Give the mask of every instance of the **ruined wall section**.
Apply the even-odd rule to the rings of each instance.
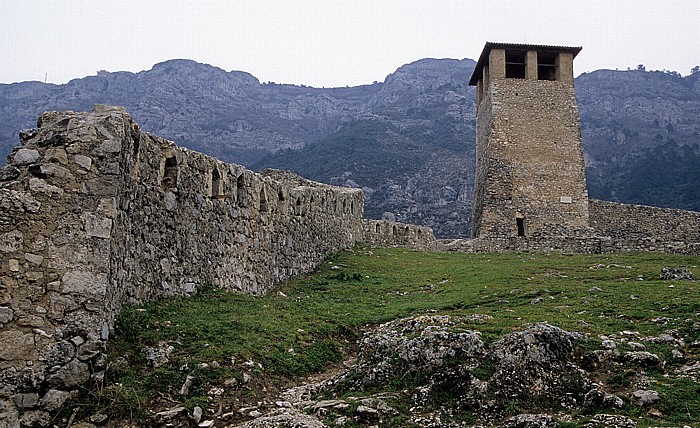
[[[443,251],[443,246],[435,237],[431,228],[423,226],[414,225],[382,220],[370,220],[366,219],[364,222],[364,242],[372,245],[388,247],[400,247],[428,251]]]
[[[316,267],[327,254],[349,247],[363,237],[363,199],[361,190],[334,187],[308,181],[289,173],[274,171],[258,174],[176,146],[172,142],[144,133],[122,108],[97,106],[92,113],[52,112],[40,116],[37,129],[21,132],[22,147],[14,152],[0,175],[0,399],[0,407],[7,409],[18,403],[39,401],[42,397],[17,398],[4,402],[25,388],[56,391],[72,388],[101,373],[102,351],[115,315],[125,302],[142,302],[165,295],[190,293],[203,283],[246,293],[264,294],[277,281]]]
[[[110,331],[104,300],[113,267],[110,254],[120,185],[125,137],[131,133],[130,123],[121,115],[104,114],[100,111],[92,115],[72,113],[46,113],[39,118],[38,129],[20,132],[22,147],[14,152],[0,175],[0,295],[0,343],[0,402],[5,397],[13,397],[12,401],[0,403],[0,408],[12,409],[15,405],[36,407],[40,397],[34,392],[26,397],[18,392],[27,387],[34,391],[50,389],[47,395],[66,400],[66,394],[58,389],[71,389],[85,382],[92,376],[100,376],[103,345]]]
[[[700,212],[619,203],[590,199],[589,205],[590,228],[550,228],[544,233],[537,233],[523,237],[485,237],[468,240],[442,240],[445,251],[462,252],[551,251],[577,253],[608,253],[634,251],[647,251],[695,255],[700,255]]]
[[[591,199],[589,205],[591,226],[595,229],[598,235],[611,237],[606,251],[653,251],[690,254],[700,254],[700,212],[689,211],[630,204],[625,204]]]

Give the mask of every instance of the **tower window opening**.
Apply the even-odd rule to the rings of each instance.
[[[526,65],[525,60],[526,52],[510,51],[505,51],[505,78],[511,78],[524,79],[526,74]]]
[[[524,218],[516,218],[517,232],[517,236],[522,237],[526,236],[525,235],[525,229]]]
[[[552,81],[556,80],[556,64],[557,54],[555,53],[538,52],[538,80],[547,80]]]

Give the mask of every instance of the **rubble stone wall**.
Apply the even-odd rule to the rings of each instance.
[[[597,234],[610,237],[609,251],[652,251],[694,254],[700,254],[700,212],[655,207],[631,204],[625,204],[591,199],[589,205],[591,227],[595,229]]]
[[[370,220],[366,219],[364,222],[364,241],[369,244],[378,246],[391,247],[401,247],[429,251],[439,251],[443,250],[443,246],[435,237],[431,228],[423,226],[414,225],[382,220]]]
[[[143,132],[122,108],[98,106],[91,113],[49,112],[40,117],[37,129],[20,133],[22,146],[9,157],[8,167],[0,171],[0,412],[12,420],[15,407],[47,411],[40,403],[45,397],[24,397],[21,390],[46,391],[55,397],[95,376],[100,376],[103,348],[115,315],[126,302],[145,302],[164,295],[187,294],[206,284],[246,293],[260,294],[269,290],[275,282],[316,267],[326,255],[351,246],[363,238],[363,196],[361,190],[335,187],[312,182],[284,171],[266,171],[260,174],[181,148],[166,140]]]
[[[577,253],[606,253],[632,251],[648,251],[695,255],[700,255],[700,212],[610,202],[591,199],[589,203],[590,228],[574,228],[564,227],[547,229],[547,233],[538,233],[523,237],[485,237],[468,240],[445,240],[441,242],[447,251],[464,252],[549,251],[555,251]]]

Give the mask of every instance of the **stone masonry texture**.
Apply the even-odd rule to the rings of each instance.
[[[263,294],[279,281],[314,268],[329,254],[349,247],[364,239],[363,200],[362,190],[330,186],[309,181],[287,171],[266,170],[259,174],[180,147],[167,140],[142,132],[122,107],[97,106],[91,113],[49,112],[39,117],[37,129],[20,132],[21,146],[8,158],[8,166],[0,171],[0,393],[0,422],[12,427],[19,411],[55,401],[21,394],[26,391],[48,391],[44,395],[66,398],[62,391],[73,389],[103,371],[103,350],[115,317],[124,304],[143,302],[165,296],[193,293],[205,283],[237,292]],[[436,242],[429,228],[418,228],[428,242]]]
[[[580,122],[573,83],[556,81],[502,78],[492,79],[478,110],[477,127],[477,152],[478,166],[472,236],[502,238],[517,236],[516,218],[523,218],[525,235],[551,227],[588,227],[588,200],[581,143]]]
[[[700,213],[592,200],[587,197],[580,124],[572,70],[574,56],[581,48],[552,46],[487,43],[469,83],[477,86],[477,159],[471,240],[455,240],[442,242],[447,251],[477,252],[500,251],[561,251],[587,253],[642,250],[700,255]]]
[[[326,256],[362,241],[378,245],[406,247],[419,250],[479,252],[492,251],[561,251],[587,253],[646,250],[700,255],[700,213],[592,200],[587,199],[578,113],[572,81],[565,76],[555,81],[506,78],[497,68],[505,65],[504,56],[491,51],[493,64],[483,66],[484,81],[480,81],[477,126],[477,171],[474,200],[474,239],[437,242],[430,228],[393,222],[363,219],[363,191],[315,183],[287,171],[267,170],[258,173],[179,147],[170,141],[141,131],[122,107],[96,106],[91,113],[47,112],[39,118],[36,129],[20,131],[21,147],[13,151],[0,175],[0,428],[19,426],[23,413],[45,418],[62,405],[79,385],[104,374],[104,348],[116,315],[125,304],[140,303],[166,296],[191,294],[206,284],[241,293],[265,294],[279,281],[316,268]],[[518,218],[524,220],[524,237],[520,235]]]

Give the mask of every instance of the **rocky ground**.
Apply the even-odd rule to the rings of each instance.
[[[213,416],[197,407],[191,414],[182,407],[160,411],[154,418],[158,426],[225,426],[229,428],[298,427],[377,427],[381,426],[452,427],[502,426],[523,428],[570,426],[597,427],[637,427],[637,421],[618,412],[623,408],[634,413],[661,416],[657,405],[666,398],[653,389],[646,372],[659,370],[666,376],[687,378],[697,383],[700,377],[700,360],[687,358],[700,343],[688,343],[673,330],[656,337],[644,337],[632,330],[598,338],[600,346],[595,349],[584,349],[585,335],[544,323],[535,324],[521,331],[515,331],[490,344],[486,344],[474,326],[489,317],[476,315],[465,317],[427,315],[388,322],[368,331],[361,340],[357,357],[342,368],[283,391],[276,397]],[[665,358],[645,349],[659,343],[670,345],[672,358],[685,362],[679,369],[667,371]],[[635,373],[624,387],[614,381],[614,375],[624,368]]]

